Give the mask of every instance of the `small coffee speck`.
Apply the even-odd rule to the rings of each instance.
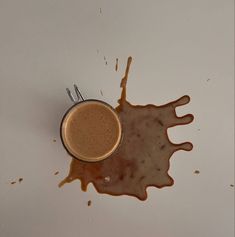
[[[103,91],[101,89],[100,92],[101,96],[103,96]]]
[[[53,142],[56,142],[56,139],[53,139]]]
[[[115,71],[119,70],[118,69],[118,58],[116,58]]]
[[[20,184],[23,180],[23,178],[19,178],[18,182],[19,181]]]
[[[232,184],[230,184],[230,187],[234,187],[234,185]]]
[[[60,174],[59,173],[59,171],[57,171],[53,174],[56,175]]]
[[[201,172],[199,170],[195,170],[194,173],[195,174],[199,174]]]
[[[17,182],[13,181],[11,183],[12,185],[16,183]]]
[[[97,54],[99,54],[99,49],[96,50]]]
[[[99,13],[102,14],[102,8],[99,8]]]
[[[163,145],[159,148],[162,150],[167,146]]]
[[[92,202],[90,199],[87,203],[88,206],[91,206]]]
[[[209,82],[211,79],[209,78],[205,81]]]
[[[200,129],[197,129],[197,131],[200,131]]]
[[[105,65],[109,65],[108,64],[106,57],[104,56]]]

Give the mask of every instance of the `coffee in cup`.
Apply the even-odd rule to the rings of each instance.
[[[61,127],[61,136],[62,142],[69,154],[78,159],[91,162],[100,161],[110,156],[117,148],[121,140],[121,124],[118,115],[112,107],[106,103],[102,101],[96,100],[86,100],[76,104],[70,108],[64,116],[62,120]]]

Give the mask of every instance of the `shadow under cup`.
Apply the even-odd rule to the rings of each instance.
[[[85,161],[94,162],[103,160],[107,158],[116,150],[120,143],[122,135],[121,123],[120,122],[119,117],[115,110],[108,104],[102,101],[96,100],[86,100],[82,102],[77,103],[68,110],[64,116],[61,123],[61,127],[60,131],[62,143],[69,154],[75,158]]]

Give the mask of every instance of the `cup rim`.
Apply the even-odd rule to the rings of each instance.
[[[106,102],[102,101],[103,100],[93,99],[88,99],[81,101],[77,102],[73,105],[67,109],[63,116],[61,120],[60,127],[60,139],[61,141],[63,146],[67,152],[71,157],[83,162],[92,163],[93,163],[105,160],[106,159],[111,155],[116,152],[120,145],[122,141],[123,136],[122,135],[122,126],[119,114],[116,111],[111,105]],[[78,157],[71,153],[65,144],[62,133],[63,128],[63,124],[66,117],[72,109],[80,104],[85,103],[87,102],[98,102],[103,104],[107,106],[116,114],[118,119],[120,123],[120,129],[121,129],[120,133],[121,133],[119,141],[117,146],[107,157],[97,160],[88,160],[82,159]]]

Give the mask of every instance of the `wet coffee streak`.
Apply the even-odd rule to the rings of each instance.
[[[118,58],[116,58],[115,71],[119,70],[118,69]]]
[[[123,134],[123,140],[117,151],[111,155],[108,159],[94,163],[85,162],[73,159],[70,166],[70,171],[68,177],[63,180],[59,186],[77,179],[81,180],[81,186],[82,190],[86,191],[88,183],[92,183],[98,192],[114,195],[128,195],[136,197],[141,200],[147,199],[146,187],[153,186],[159,188],[173,185],[174,181],[169,175],[168,172],[170,165],[169,161],[174,152],[181,150],[190,151],[193,147],[192,143],[187,142],[180,144],[173,144],[169,139],[167,133],[167,129],[174,126],[188,124],[193,121],[193,115],[189,114],[182,117],[177,117],[175,110],[176,107],[187,104],[190,100],[189,96],[184,96],[177,100],[161,106],[157,106],[152,104],[144,105],[132,105],[126,99],[126,86],[130,67],[132,60],[129,56],[125,73],[121,83],[122,92],[118,107],[116,109],[121,121]]]

